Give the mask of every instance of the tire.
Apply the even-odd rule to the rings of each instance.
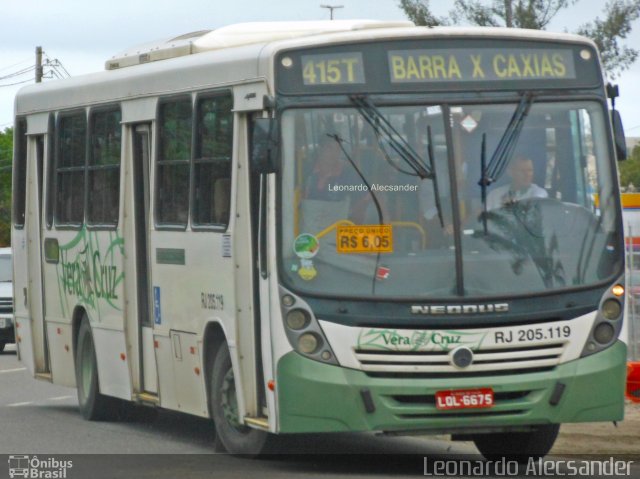
[[[6,345],[6,342],[0,341],[0,353],[2,353],[3,352]]]
[[[238,409],[236,397],[235,383],[230,355],[227,344],[223,343],[217,353],[212,368],[208,368],[211,372],[210,390],[211,410],[216,432],[216,443],[224,448],[227,452],[238,455],[253,457],[266,452],[269,438],[269,433],[241,425],[238,421]]]
[[[75,363],[75,368],[77,392],[80,412],[85,419],[93,421],[108,420],[114,419],[118,416],[119,410],[119,406],[115,399],[102,395],[99,391],[99,382],[96,355],[88,318],[85,316],[81,319],[81,323],[78,333]]]
[[[538,459],[548,454],[552,447],[559,433],[560,424],[551,424],[537,427],[535,430],[528,432],[512,432],[476,435],[473,440],[477,448],[484,457],[489,460],[514,460],[524,464],[531,459]]]

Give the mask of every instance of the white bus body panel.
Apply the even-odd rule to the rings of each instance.
[[[132,395],[128,357],[125,353],[126,347],[123,331],[92,327],[92,331],[98,368],[98,372],[100,391],[103,394],[116,397],[127,400],[131,399]]]
[[[31,374],[32,375],[36,375],[35,367],[33,345],[33,337],[30,318],[26,317],[19,317],[15,316],[16,324],[18,328],[16,331],[17,345],[21,362],[25,365]]]
[[[54,318],[47,315],[47,334],[49,349],[49,354],[52,378],[53,383],[75,388],[76,383],[75,374],[72,329],[70,323],[63,318]]]

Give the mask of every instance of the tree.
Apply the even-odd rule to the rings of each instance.
[[[10,245],[11,217],[11,202],[12,176],[11,172],[13,144],[13,128],[6,128],[4,132],[0,132],[0,246]]]
[[[625,161],[618,163],[620,181],[620,185],[625,188],[632,184],[638,189],[640,186],[640,145],[636,145],[633,150],[631,156]]]
[[[454,7],[448,18],[434,16],[429,7],[429,0],[400,0],[400,6],[411,20],[418,25],[435,26],[467,22],[479,26],[501,26],[513,28],[545,29],[559,11],[579,4],[581,0],[455,0]],[[631,66],[638,56],[638,50],[622,44],[631,31],[633,22],[640,17],[640,0],[609,0],[604,9],[604,18],[597,17],[592,21],[580,26],[575,32],[588,37],[596,43],[601,54],[605,70],[613,79]]]

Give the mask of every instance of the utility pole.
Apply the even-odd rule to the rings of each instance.
[[[42,48],[41,46],[37,46],[35,51],[36,55],[35,68],[35,82],[39,84],[42,80],[43,75],[42,58]]]
[[[333,11],[336,9],[344,8],[344,6],[342,5],[329,5],[321,4],[320,7],[322,8],[326,8],[330,10],[330,20],[333,20],[334,18]]]

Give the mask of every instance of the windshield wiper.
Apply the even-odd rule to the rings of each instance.
[[[496,181],[503,175],[515,149],[516,144],[524,125],[524,123],[534,99],[534,93],[528,92],[523,94],[521,99],[512,116],[488,164],[482,170],[481,177],[477,184],[485,187],[490,185]],[[486,148],[485,144],[482,148]]]
[[[377,134],[383,133],[390,146],[399,156],[413,170],[414,174],[418,176],[422,179],[433,179],[433,171],[429,169],[411,146],[397,131],[367,96],[355,95],[350,98],[358,111],[374,130]]]
[[[373,191],[371,184],[367,180],[362,172],[358,167],[342,144],[346,141],[336,133],[332,134],[327,133],[327,136],[336,141],[344,155],[356,172],[367,188],[366,190],[370,195],[374,203],[377,212],[379,223],[382,226],[384,219],[382,209],[377,197]],[[376,261],[374,272],[378,271],[380,259],[380,252],[377,252]],[[375,295],[376,279],[376,274],[374,274],[372,284],[372,295]]]
[[[388,163],[399,171],[405,174],[417,176],[421,179],[430,179],[433,183],[434,201],[441,226],[444,228],[444,223],[439,195],[431,131],[431,127],[427,125],[427,152],[429,163],[425,164],[421,157],[399,133],[368,97],[361,95],[355,95],[350,97],[358,111],[376,133],[376,137],[383,151],[385,150],[380,137],[384,136],[390,146],[407,165],[411,168],[412,172],[408,172],[399,168],[385,156]]]
[[[427,138],[428,144],[427,149],[427,153],[429,161],[429,165],[432,173],[433,190],[434,198],[434,203],[436,207],[437,213],[441,227],[444,228],[444,223],[441,205],[436,172],[435,157],[434,159],[432,136],[431,127],[429,124],[427,127]]]
[[[486,215],[487,217],[486,193],[487,187],[499,180],[504,173],[510,161],[516,146],[525,122],[526,117],[534,100],[534,94],[531,92],[526,92],[522,94],[521,99],[512,116],[488,164],[486,164],[486,133],[483,133],[481,147],[481,176],[478,183],[481,188],[481,196],[483,207],[483,211],[482,215],[485,235],[487,232]]]

